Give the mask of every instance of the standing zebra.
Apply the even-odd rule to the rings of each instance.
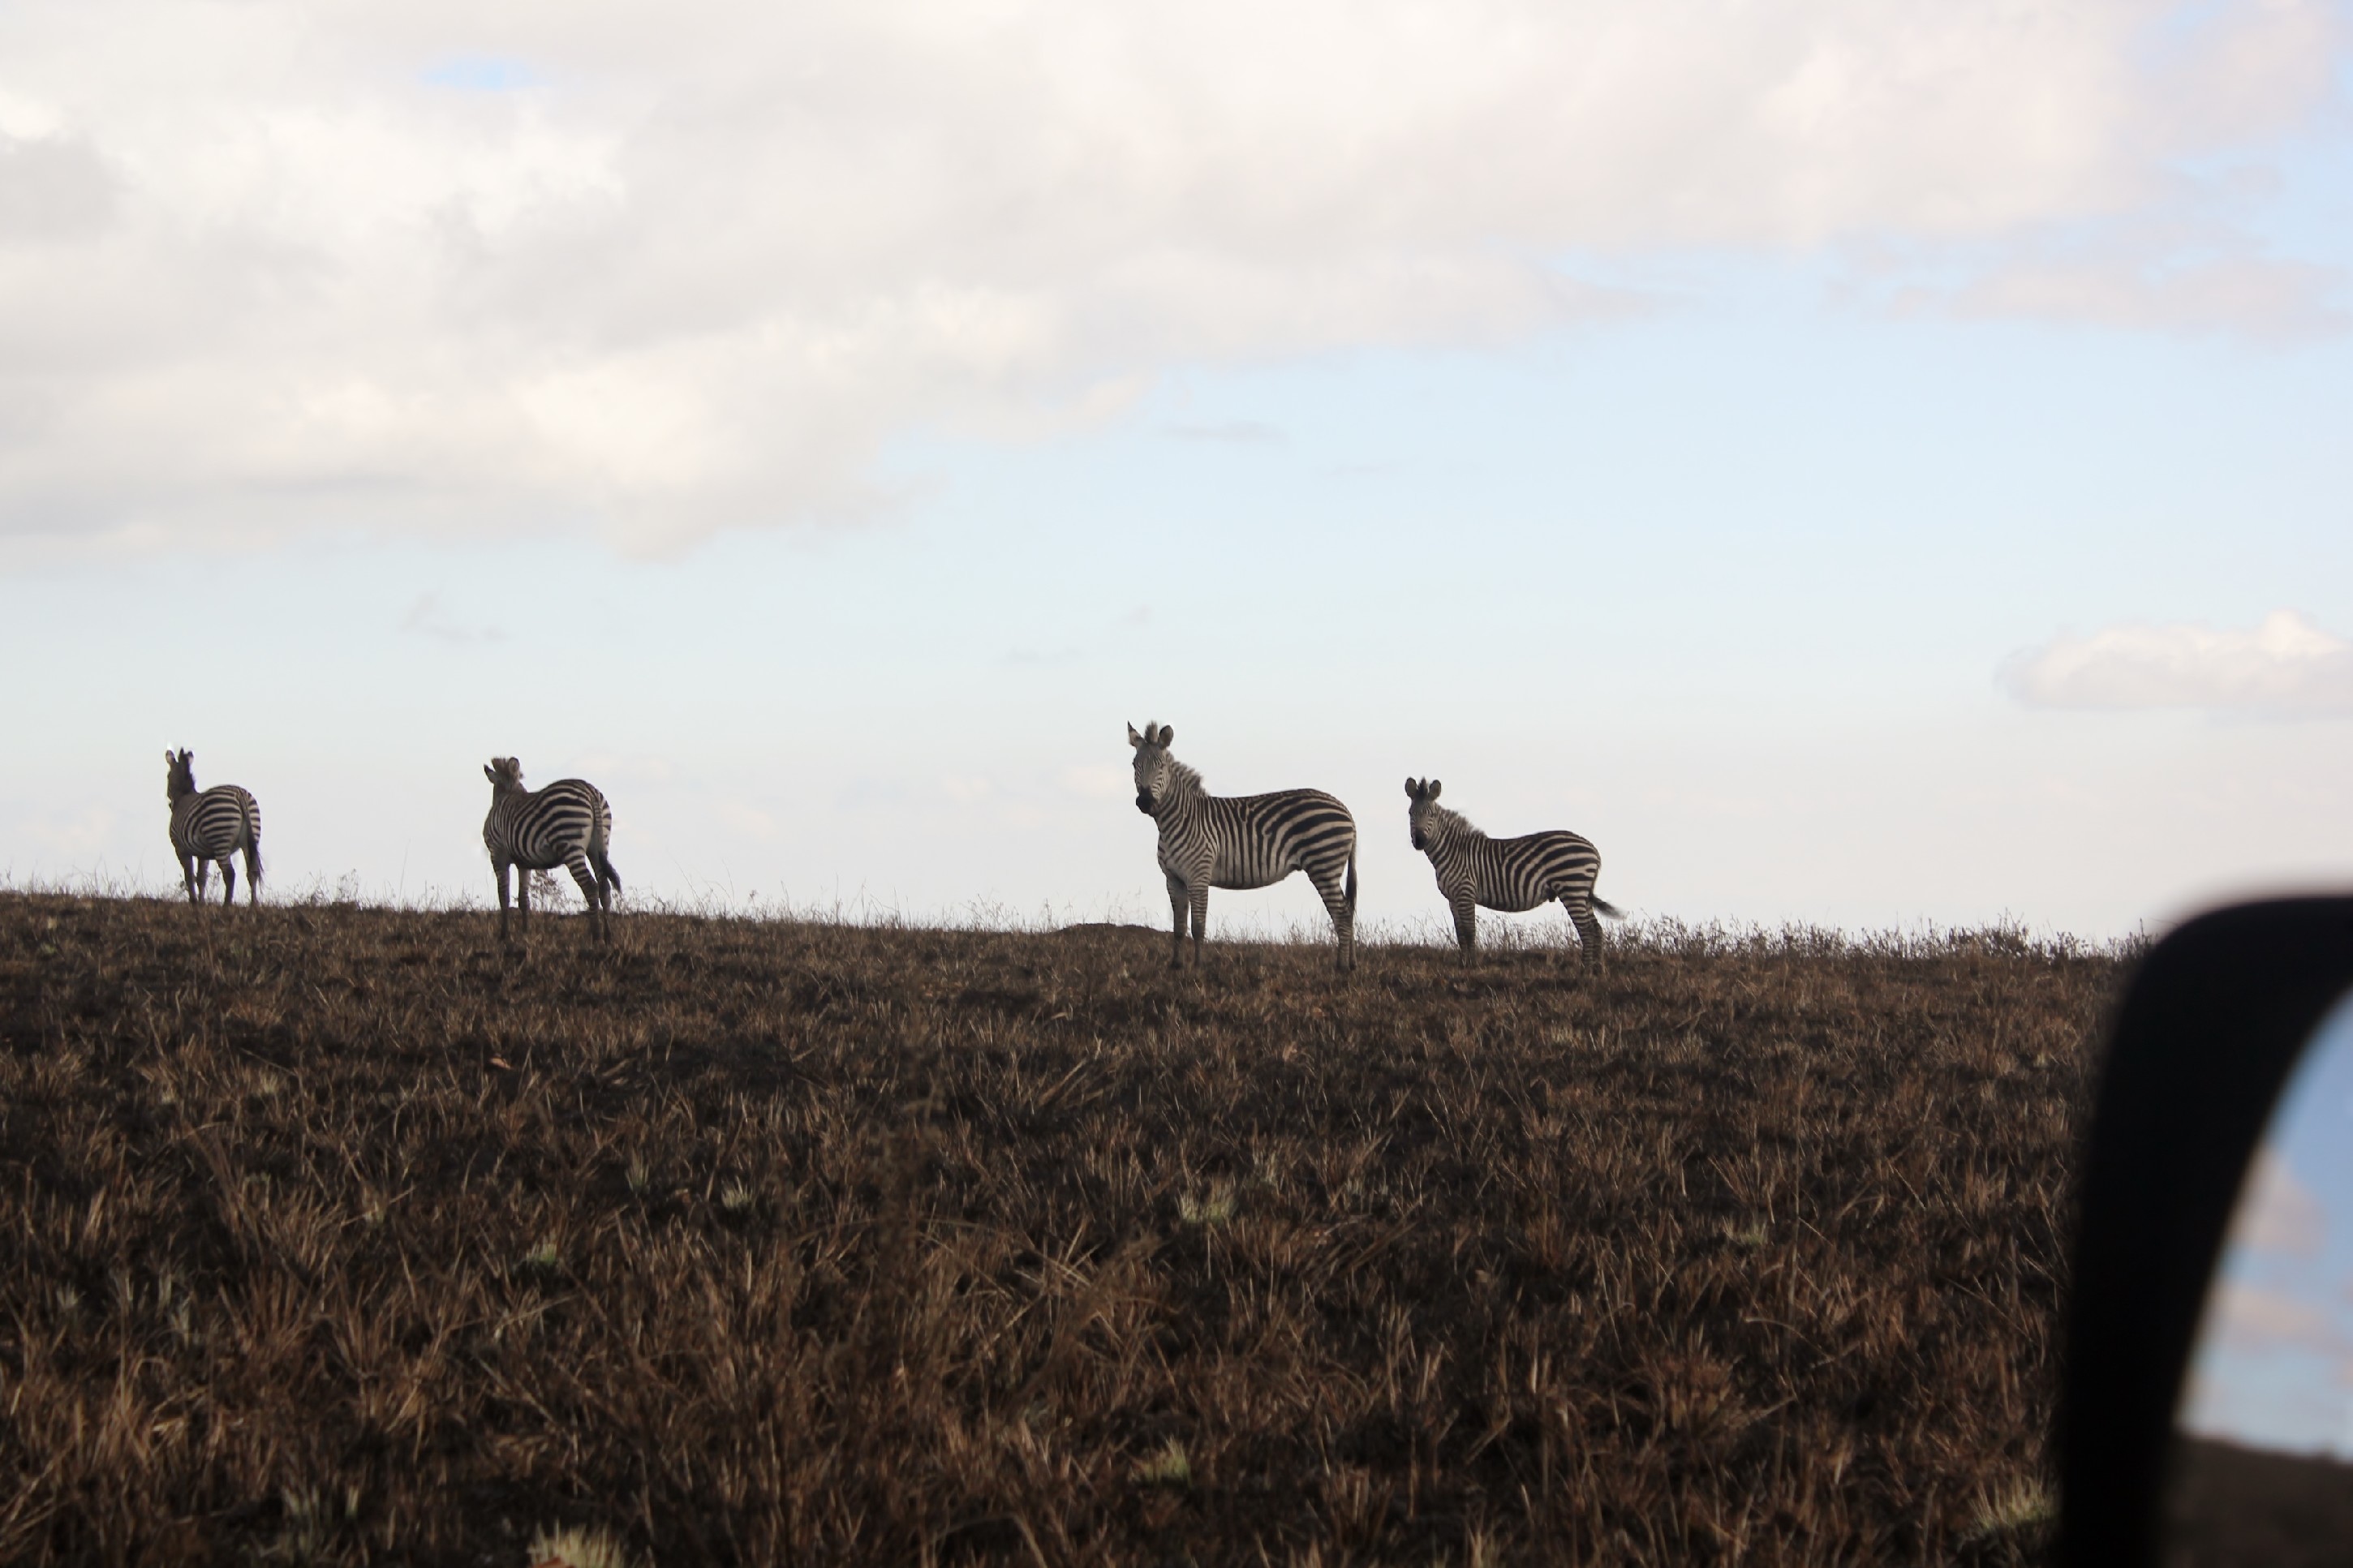
[[[607,939],[612,890],[621,882],[607,854],[612,824],[607,801],[595,786],[578,779],[562,779],[536,792],[524,789],[518,758],[494,758],[483,770],[493,787],[492,805],[483,825],[483,838],[497,877],[502,939],[508,932],[510,866],[520,868],[515,897],[520,919],[529,917],[529,871],[566,867],[586,900],[593,935]]]
[[[1577,931],[1584,963],[1589,968],[1600,963],[1603,936],[1594,910],[1618,919],[1620,911],[1592,894],[1600,862],[1596,847],[1583,837],[1561,829],[1503,840],[1492,839],[1455,811],[1438,805],[1440,782],[1406,780],[1411,846],[1430,857],[1440,891],[1451,907],[1463,963],[1471,963],[1476,948],[1476,909],[1481,906],[1508,912],[1526,911],[1556,899],[1561,902]]]
[[[1354,967],[1353,918],[1356,900],[1356,831],[1351,815],[1338,799],[1319,790],[1299,789],[1253,796],[1219,797],[1208,795],[1198,773],[1169,755],[1174,727],[1148,725],[1141,735],[1130,724],[1138,809],[1155,818],[1159,829],[1158,861],[1166,878],[1175,927],[1171,967],[1181,967],[1189,907],[1196,968],[1199,965],[1209,889],[1246,889],[1271,886],[1302,870],[1313,880],[1334,922],[1342,970]]]
[[[194,783],[192,750],[167,751],[167,799],[170,804],[169,837],[192,905],[201,901],[212,863],[218,863],[224,883],[224,908],[233,902],[235,874],[231,856],[241,849],[248,872],[249,906],[258,907],[258,892],[262,875],[259,844],[260,822],[258,803],[250,793],[237,785],[219,785],[198,793]]]

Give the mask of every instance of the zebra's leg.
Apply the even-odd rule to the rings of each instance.
[[[1172,910],[1173,932],[1170,965],[1171,970],[1182,968],[1184,944],[1187,930],[1188,903],[1187,885],[1181,878],[1170,872],[1166,878]]]
[[[528,917],[531,911],[530,890],[531,868],[518,862],[515,868],[515,894],[516,910],[515,917],[518,927],[527,926]]]
[[[1191,917],[1194,968],[1198,971],[1201,968],[1203,944],[1206,930],[1206,918],[1209,889],[1207,877],[1190,888],[1188,900]]]
[[[1477,946],[1477,903],[1473,893],[1467,886],[1451,900],[1458,941],[1458,948],[1462,968],[1469,969],[1475,963]]]
[[[1316,877],[1311,871],[1310,876],[1333,923],[1337,949],[1336,957],[1338,967],[1344,971],[1353,967],[1353,910],[1341,881],[1336,876]]]
[[[183,855],[180,858],[184,879],[184,885],[188,901],[193,906],[196,904],[199,897],[196,882],[195,868],[197,863],[193,857]]]
[[[500,913],[500,934],[502,941],[508,937],[510,913],[509,863],[503,860],[494,859],[493,864],[497,887]],[[527,872],[522,874],[527,879]]]
[[[224,884],[223,908],[227,909],[233,906],[236,878],[233,854],[224,853],[218,860]]]
[[[601,847],[592,847],[590,853],[592,868],[596,874],[599,907],[608,918],[612,906],[612,889],[618,885],[618,879]]]
[[[599,894],[598,883],[586,855],[575,847],[566,858],[566,866],[580,889],[586,905],[592,936],[601,941],[607,935]]]
[[[1603,934],[1599,921],[1594,913],[1588,898],[1581,896],[1564,896],[1561,901],[1577,932],[1581,952],[1581,967],[1589,972],[1599,970],[1603,957]]]
[[[1343,892],[1343,907],[1346,928],[1341,942],[1341,968],[1352,972],[1355,966],[1354,915],[1357,900],[1358,889],[1355,844],[1352,837],[1346,866]]]
[[[191,901],[202,904],[208,892],[211,863],[199,854],[195,862],[195,892]]]
[[[259,887],[261,878],[258,844],[248,842],[243,849],[248,879],[249,907],[258,908]]]

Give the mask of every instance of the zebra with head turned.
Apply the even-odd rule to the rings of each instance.
[[[1148,725],[1141,735],[1130,724],[1138,809],[1155,818],[1159,829],[1158,861],[1166,876],[1175,928],[1171,968],[1181,966],[1189,909],[1196,968],[1199,966],[1209,889],[1245,889],[1271,886],[1302,870],[1313,880],[1335,925],[1340,968],[1354,967],[1353,918],[1356,900],[1356,833],[1353,818],[1340,800],[1320,790],[1298,789],[1252,796],[1219,797],[1208,795],[1198,773],[1169,754],[1174,727]]]
[[[212,863],[218,863],[224,883],[224,908],[233,902],[235,875],[231,857],[241,849],[248,872],[249,905],[258,907],[258,892],[262,875],[259,847],[260,823],[258,804],[250,793],[237,785],[220,785],[200,792],[194,784],[192,750],[167,751],[167,799],[170,805],[169,837],[192,905],[201,901]]]
[[[598,789],[580,779],[562,779],[536,792],[525,789],[518,758],[494,758],[483,770],[493,787],[492,805],[483,825],[483,838],[497,876],[501,938],[508,932],[510,866],[521,868],[515,894],[519,918],[529,917],[529,872],[562,866],[567,868],[586,901],[593,935],[607,938],[612,892],[621,882],[607,854],[612,825],[608,803]]]
[[[1507,912],[1527,911],[1557,899],[1577,931],[1584,963],[1590,968],[1601,960],[1602,934],[1594,911],[1618,918],[1620,910],[1592,894],[1600,860],[1590,840],[1561,829],[1509,839],[1491,839],[1459,813],[1438,805],[1440,782],[1407,779],[1410,845],[1430,857],[1440,889],[1452,910],[1462,962],[1468,966],[1476,950],[1476,909],[1482,906]]]

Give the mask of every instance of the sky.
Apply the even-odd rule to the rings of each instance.
[[[2353,1460],[2353,996],[2339,1002],[2314,1037],[2275,1109],[2246,1182],[2210,1296],[2191,1363],[2181,1421],[2191,1431],[2262,1447]]]
[[[1165,920],[1152,826],[1132,805],[1125,726],[1160,721],[1215,792],[1327,788],[1358,817],[1366,921],[1398,932],[1444,928],[1432,877],[1406,842],[1404,778],[1425,776],[1498,836],[1568,826],[1599,846],[1601,895],[1642,918],[1875,928],[2005,921],[2101,938],[2160,927],[2221,898],[2353,882],[2353,7],[2323,0],[1756,0],[1146,6],[1095,4],[520,5],[0,0],[0,885],[172,889],[161,752],[192,747],[198,784],[242,783],[262,801],[269,896],[484,902],[485,761],[516,754],[533,784],[586,775],[613,800],[615,861],[636,900],[970,921]],[[1214,930],[1312,929],[1319,908],[1303,879],[1211,900]]]

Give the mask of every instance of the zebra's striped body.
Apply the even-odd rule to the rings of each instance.
[[[1241,798],[1208,795],[1198,774],[1168,754],[1174,728],[1164,725],[1140,734],[1130,725],[1139,809],[1154,817],[1159,828],[1158,861],[1166,879],[1174,924],[1171,967],[1181,966],[1189,911],[1195,965],[1199,965],[1209,889],[1245,889],[1271,886],[1301,870],[1314,882],[1334,923],[1342,969],[1354,967],[1353,916],[1356,900],[1356,831],[1352,817],[1343,803],[1324,792],[1303,788]]]
[[[607,936],[612,892],[621,882],[607,855],[612,823],[607,801],[595,786],[578,779],[564,779],[535,792],[524,789],[518,759],[496,758],[483,769],[493,786],[492,805],[483,826],[483,838],[497,877],[502,937],[509,929],[509,867],[520,868],[515,897],[519,918],[529,916],[529,871],[565,867],[569,870],[587,903],[592,931],[600,938]]]
[[[237,785],[219,785],[199,793],[193,780],[193,752],[184,749],[175,752],[167,749],[167,799],[170,804],[169,837],[192,905],[201,901],[213,863],[218,863],[224,883],[224,907],[232,902],[236,878],[231,857],[241,850],[248,872],[249,905],[258,906],[258,892],[262,875],[259,847],[260,821],[256,797]]]
[[[1595,910],[1615,917],[1620,911],[1592,894],[1600,862],[1595,846],[1577,834],[1556,830],[1508,839],[1492,839],[1458,813],[1437,805],[1440,782],[1408,780],[1410,838],[1413,847],[1427,853],[1435,871],[1439,889],[1451,908],[1463,962],[1468,965],[1476,949],[1476,909],[1484,907],[1506,912],[1524,912],[1556,900],[1562,903],[1578,934],[1584,963],[1589,967],[1599,963],[1603,940]]]

